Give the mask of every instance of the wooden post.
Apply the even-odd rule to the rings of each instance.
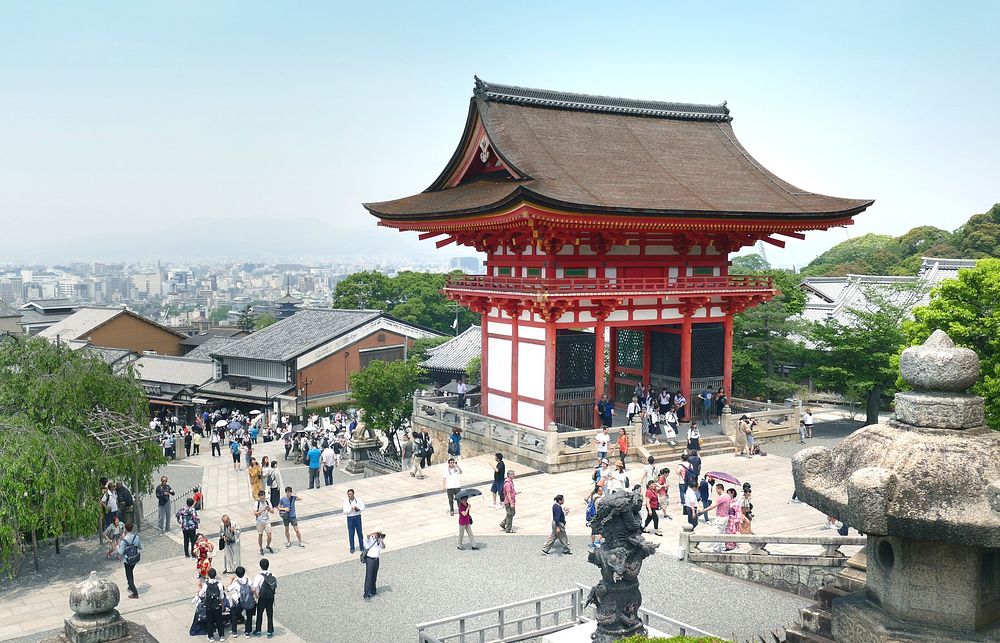
[[[31,533],[31,537],[33,560],[34,568],[35,572],[39,572],[39,567],[37,553],[37,543],[36,530],[32,528]]]
[[[691,398],[691,359],[692,325],[691,318],[686,314],[682,321],[680,339],[680,385],[681,391],[688,402],[685,414],[689,421],[693,418],[694,410],[695,407]]]
[[[604,359],[605,345],[605,326],[603,321],[597,321],[595,328],[595,359],[594,372],[595,394],[595,400],[599,399],[604,392],[605,376],[605,363]]]
[[[546,321],[545,328],[545,391],[543,426],[548,427],[555,419],[556,379],[556,358],[557,336],[555,321]]]
[[[652,331],[647,327],[643,329],[643,338],[642,375],[644,387],[650,385],[651,371],[651,345]]]
[[[488,348],[487,317],[488,313],[484,312],[481,317],[481,345],[480,378],[480,407],[482,415],[488,415]]]
[[[610,400],[617,403],[616,382],[617,357],[618,345],[618,335],[616,327],[610,327],[609,357],[608,380],[608,394]]]
[[[732,363],[733,341],[733,320],[732,313],[727,312],[725,320],[723,324],[724,330],[723,385],[723,389],[727,396],[732,396]]]

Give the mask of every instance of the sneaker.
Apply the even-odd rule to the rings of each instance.
[[[290,548],[291,546],[291,542],[287,542],[286,544],[286,548]]]
[[[464,551],[464,547],[462,546],[457,546],[458,551],[459,550]]]
[[[225,641],[227,637],[226,636],[222,636],[219,640],[220,642]]]
[[[302,544],[301,540],[298,544],[298,545],[300,548],[304,548],[305,546],[303,542]]]
[[[571,555],[573,551],[565,550],[562,553],[562,555]]]
[[[270,547],[272,546],[267,546],[266,549],[272,554],[277,553]]]
[[[250,638],[251,637],[251,633],[247,632],[246,631],[245,636],[246,638]]]
[[[548,555],[548,552],[544,550],[541,550],[541,554],[544,555]]]
[[[273,638],[274,634],[273,632],[268,632],[267,634],[267,638]]]
[[[259,552],[260,555],[263,555],[264,551],[262,547]]]

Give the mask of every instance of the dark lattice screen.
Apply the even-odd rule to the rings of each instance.
[[[556,352],[556,388],[566,388],[588,386],[594,387],[595,360],[595,335],[591,333],[571,331],[560,331],[557,335]]]
[[[643,368],[644,335],[643,332],[626,329],[617,329],[618,336],[617,349],[617,365],[626,368],[639,369]]]
[[[692,339],[692,378],[720,377],[723,373],[724,343],[723,328],[721,324],[698,324],[693,326]]]
[[[671,377],[680,377],[680,335],[672,333],[653,331],[651,343],[651,373]]]

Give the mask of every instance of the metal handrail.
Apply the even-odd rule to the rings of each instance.
[[[454,275],[448,277],[444,290],[486,290],[494,292],[530,295],[547,294],[593,294],[604,290],[619,294],[623,291],[649,292],[698,291],[739,289],[746,290],[773,290],[773,279],[769,276],[741,275],[715,276],[641,277],[560,278],[514,277],[499,275]]]

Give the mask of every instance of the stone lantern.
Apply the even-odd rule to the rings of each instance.
[[[65,621],[64,637],[72,643],[99,643],[120,639],[128,636],[128,625],[115,608],[121,599],[118,586],[110,580],[99,578],[96,572],[91,571],[89,578],[78,584],[70,591],[69,604],[75,615]]]
[[[832,632],[836,642],[855,643],[899,641],[944,643],[978,641],[1000,641],[1000,434],[985,427],[983,398],[963,393],[978,379],[979,360],[974,351],[957,347],[943,331],[938,330],[921,346],[906,348],[900,359],[900,375],[915,390],[896,394],[896,419],[857,430],[834,448],[816,447],[803,450],[793,458],[793,474],[799,499],[868,535],[866,590],[834,600]]]

